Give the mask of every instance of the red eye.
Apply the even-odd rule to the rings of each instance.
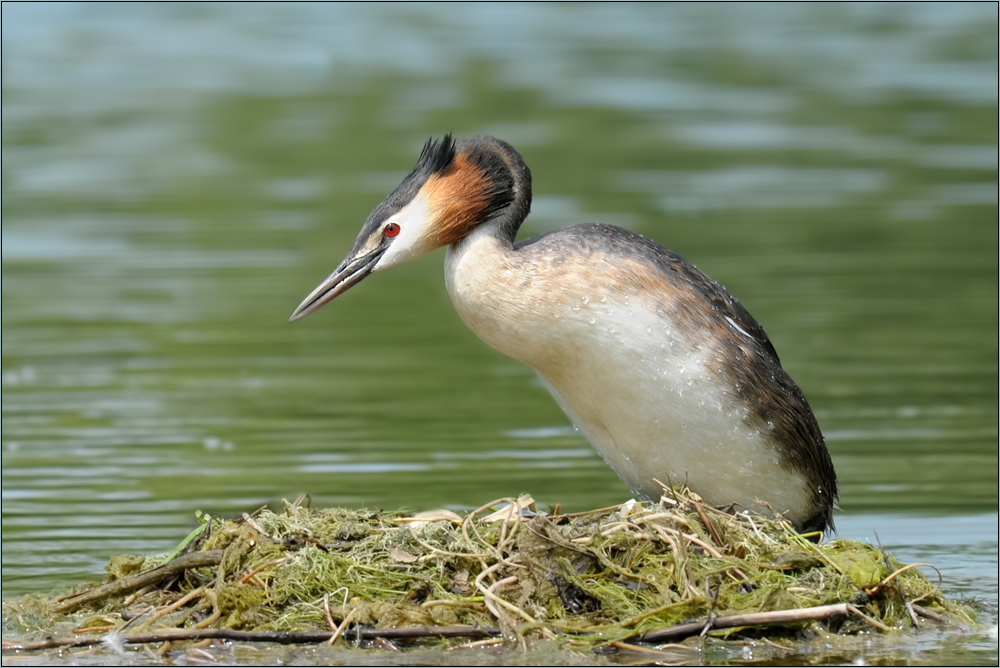
[[[395,223],[388,223],[383,229],[384,236],[389,238],[394,237],[398,235],[401,229],[399,225]]]

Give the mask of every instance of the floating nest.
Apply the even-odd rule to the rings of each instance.
[[[3,603],[4,630],[27,634],[25,640],[4,643],[4,652],[87,645],[171,642],[212,638],[283,643],[346,642],[364,644],[521,645],[539,639],[556,640],[607,651],[700,638],[792,643],[827,634],[889,633],[911,627],[975,625],[976,610],[949,601],[917,566],[900,564],[877,547],[851,540],[798,535],[787,522],[710,508],[690,492],[668,489],[659,504],[634,503],[574,514],[539,513],[530,497],[497,500],[463,516],[447,510],[415,513],[311,509],[298,500],[277,513],[266,509],[232,520],[201,516],[201,526],[165,558],[117,556],[107,565],[108,583],[79,587],[73,594],[54,599],[20,598]]]

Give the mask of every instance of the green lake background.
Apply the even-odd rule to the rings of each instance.
[[[629,492],[571,425],[530,369],[489,349],[462,325],[443,288],[443,251],[371,278],[302,322],[286,322],[293,308],[344,256],[369,212],[412,166],[430,136],[492,134],[519,148],[534,174],[534,204],[520,238],[581,222],[613,223],[639,232],[676,251],[727,287],[765,327],[790,374],[805,391],[825,434],[840,480],[840,535],[882,541],[903,559],[935,562],[945,574],[945,591],[997,603],[998,417],[998,169],[997,6],[993,3],[896,5],[41,5],[4,3],[2,54],[2,544],[4,598],[99,579],[109,555],[168,551],[197,524],[195,510],[229,517],[308,492],[314,506],[465,509],[528,491],[543,505],[582,510],[624,502]],[[996,636],[971,647],[978,659],[996,661]]]

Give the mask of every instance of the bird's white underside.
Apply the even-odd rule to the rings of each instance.
[[[610,289],[598,274],[588,282],[586,268],[564,275],[545,275],[545,264],[536,258],[529,264],[483,228],[448,249],[445,269],[447,289],[459,314],[472,331],[492,347],[535,368],[561,407],[591,444],[634,491],[655,500],[662,492],[653,477],[665,483],[686,484],[712,505],[736,504],[760,512],[768,512],[761,500],[780,513],[810,507],[805,478],[782,465],[779,450],[769,441],[765,426],[751,426],[750,409],[730,386],[711,336],[700,342],[679,334],[683,328],[659,311],[651,298],[638,289],[634,292]]]

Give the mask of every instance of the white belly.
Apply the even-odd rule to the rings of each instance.
[[[767,512],[758,499],[779,512],[807,507],[809,499],[804,478],[783,466],[780,454],[764,433],[750,426],[750,407],[742,402],[724,373],[724,365],[709,334],[699,340],[684,323],[672,322],[652,298],[587,283],[581,276],[549,281],[543,272],[527,276],[496,259],[487,239],[457,251],[449,250],[445,276],[453,302],[466,324],[490,346],[535,368],[565,412],[594,447],[636,493],[657,500],[662,490],[654,478],[666,484],[686,484],[710,504],[720,506],[734,503],[759,512]]]

